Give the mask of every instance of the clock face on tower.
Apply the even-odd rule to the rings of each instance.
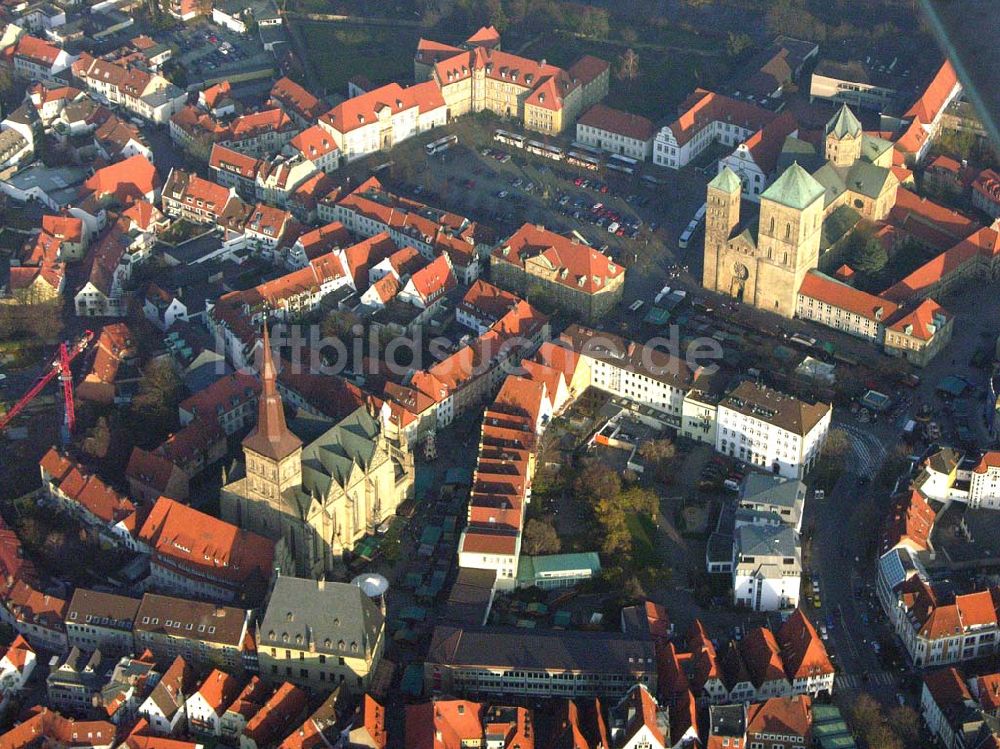
[[[749,276],[749,269],[741,262],[738,261],[734,263],[733,270],[733,277],[737,280],[746,280]]]

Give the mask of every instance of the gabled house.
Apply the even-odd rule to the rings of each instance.
[[[204,679],[199,687],[185,700],[185,708],[189,729],[196,732],[220,737],[222,719],[227,709],[240,693],[242,686],[238,678],[218,669],[213,669]]]

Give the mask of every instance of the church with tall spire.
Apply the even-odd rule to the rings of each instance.
[[[388,439],[369,403],[363,402],[349,411],[345,417],[336,422],[301,413],[289,425],[278,385],[278,375],[265,322],[263,334],[260,370],[262,389],[258,407],[257,424],[242,442],[244,459],[220,494],[222,515],[227,521],[276,541],[282,539],[292,559],[298,576],[318,578],[335,572],[344,555],[394,513],[399,504],[413,494],[414,464],[408,446]]]

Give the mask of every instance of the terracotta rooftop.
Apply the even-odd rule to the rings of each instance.
[[[576,243],[565,237],[532,224],[526,224],[492,252],[494,257],[522,268],[530,261],[551,272],[554,282],[591,294],[603,290],[609,282],[624,275],[625,269],[593,248]]]
[[[805,276],[799,290],[799,294],[836,308],[840,308],[874,322],[884,323],[896,313],[898,304],[860,290],[815,271],[810,271]]]
[[[681,115],[669,127],[678,145],[683,146],[705,127],[716,121],[735,125],[753,132],[757,132],[768,123],[777,118],[777,114],[750,103],[723,96],[698,87],[695,92],[684,101],[680,107]]]
[[[272,573],[274,550],[273,542],[168,498],[162,496],[156,503],[139,532],[138,540],[153,549],[156,557],[174,560],[182,568],[203,576],[231,584],[246,584],[257,580],[268,581]]]
[[[655,134],[654,124],[646,118],[627,112],[611,108],[601,104],[595,104],[578,119],[577,124],[588,126],[605,131],[623,135],[624,137],[646,142],[652,140]]]

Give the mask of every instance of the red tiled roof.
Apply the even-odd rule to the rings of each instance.
[[[888,327],[893,331],[909,335],[927,342],[933,338],[940,321],[946,321],[952,316],[932,299],[924,299],[914,308],[893,321]]]
[[[82,747],[95,746],[110,746],[115,743],[116,725],[106,721],[85,721],[65,717],[46,707],[37,706],[31,709],[26,717],[19,723],[0,736],[0,749],[27,749],[38,746]]]
[[[955,602],[958,611],[963,628],[990,627],[995,627],[997,623],[997,614],[991,591],[985,590],[957,596]]]
[[[585,85],[610,69],[610,64],[606,61],[591,55],[584,55],[567,70],[571,78],[579,81]]]
[[[40,277],[53,290],[58,289],[64,276],[64,266],[60,263],[41,266],[16,266],[9,269],[8,285],[11,290],[29,289]]]
[[[589,293],[596,293],[604,288],[608,281],[619,278],[626,272],[624,268],[592,248],[576,243],[565,237],[532,224],[524,224],[507,242],[502,244],[493,251],[494,256],[524,269],[527,260],[538,257],[554,271],[555,282]]]
[[[546,341],[542,344],[535,357],[537,361],[555,369],[562,373],[568,385],[572,380],[580,357],[578,353],[567,347],[559,345],[550,341]]]
[[[285,682],[279,686],[273,695],[247,724],[243,734],[257,743],[257,747],[272,746],[284,738],[289,722],[298,722],[307,706],[307,697],[304,691],[291,683]]]
[[[778,159],[787,137],[798,129],[797,119],[789,112],[784,112],[775,119],[765,125],[746,140],[744,144],[750,152],[754,161],[766,176],[775,171]]]
[[[972,184],[972,188],[990,202],[995,203],[1000,203],[1000,175],[991,169],[984,169],[976,178]]]
[[[981,706],[988,711],[994,711],[1000,708],[1000,673],[993,673],[980,676],[976,679],[977,691],[977,695]]]
[[[927,550],[930,534],[936,514],[922,494],[918,490],[913,490],[907,495],[902,495],[894,504],[887,527],[887,548],[891,548],[902,542],[910,542],[918,549]]]
[[[124,496],[114,490],[98,477],[88,473],[75,463],[59,478],[52,477],[52,483],[65,499],[77,503],[103,522],[110,524],[117,523],[135,511],[135,505]],[[61,471],[65,464],[53,458],[49,453],[43,459],[42,466],[48,474],[55,463]]]
[[[655,130],[652,121],[638,115],[609,107],[602,104],[595,104],[578,119],[577,124],[593,127],[605,131],[620,134],[628,138],[643,141],[649,141],[655,136]]]
[[[348,245],[351,237],[350,232],[338,220],[311,230],[299,236],[296,241],[297,245],[301,246],[306,255],[307,259],[313,259],[323,254],[330,252],[336,248]]]
[[[834,673],[834,669],[824,645],[811,622],[800,609],[796,609],[782,625],[778,633],[778,641],[786,672],[790,680],[802,679]]]
[[[812,702],[810,695],[798,695],[793,697],[780,697],[769,699],[765,702],[751,705],[747,714],[747,733],[751,741],[755,738],[769,737],[774,734],[801,737],[805,746],[811,745],[811,726],[812,722],[811,709]]]
[[[924,684],[936,704],[943,709],[950,705],[959,704],[972,698],[967,686],[959,671],[953,667],[948,667],[924,674]]]
[[[21,635],[17,635],[11,645],[6,648],[2,649],[2,658],[11,664],[17,670],[22,671],[28,660],[28,656],[35,653],[25,638]]]
[[[800,295],[847,311],[876,322],[885,322],[898,310],[898,304],[860,290],[815,271],[810,271],[805,276],[799,290]]]
[[[129,208],[122,212],[122,217],[128,219],[139,229],[143,231],[148,231],[155,228],[155,226],[166,219],[157,207],[145,200],[137,200]]]
[[[251,374],[237,372],[218,379],[205,388],[184,400],[178,405],[181,411],[192,414],[195,419],[217,419],[223,414],[241,405],[256,401],[261,389],[260,381]]]
[[[81,219],[67,215],[43,215],[41,225],[43,231],[65,242],[78,243],[82,241],[83,233],[83,223]]]
[[[483,727],[481,721],[483,706],[478,703],[462,700],[439,699],[435,701],[417,705],[408,705],[405,709],[405,746],[409,749],[457,749],[474,743],[478,745],[483,739]]]
[[[957,83],[957,76],[951,62],[946,59],[933,78],[924,92],[904,114],[904,118],[912,117],[921,120],[924,124],[929,124],[935,120],[940,113],[949,95]]]
[[[206,89],[201,93],[201,97],[208,108],[213,109],[223,100],[231,97],[231,86],[228,80],[224,80]]]
[[[353,278],[356,289],[361,290],[367,285],[370,268],[382,260],[392,255],[397,250],[395,245],[387,232],[382,232],[346,248],[343,252],[347,265],[347,274]]]
[[[450,58],[462,52],[459,48],[432,40],[421,38],[418,41],[415,56],[416,59],[426,64],[430,64],[445,59]]]
[[[243,115],[235,119],[229,126],[230,134],[230,139],[236,141],[254,138],[264,133],[271,132],[278,132],[295,128],[292,122],[282,109],[275,108]]]
[[[124,358],[135,355],[135,349],[130,328],[124,323],[114,323],[103,327],[97,342],[97,348],[93,365],[87,376],[87,380],[108,384],[114,383],[119,368]]]
[[[41,592],[23,579],[17,579],[8,591],[5,606],[18,621],[30,624],[34,624],[54,630],[64,631],[64,620],[68,602],[60,598]]]
[[[466,40],[466,44],[471,46],[484,45],[494,45],[500,41],[500,33],[493,25],[481,27]]]
[[[170,460],[156,453],[134,447],[131,454],[125,473],[126,477],[152,487],[162,493],[166,491],[170,479],[174,471],[179,470]]]
[[[298,84],[286,77],[284,77],[275,82],[270,92],[271,99],[294,112],[307,121],[315,121],[323,112],[323,106],[319,99]]]
[[[289,144],[299,150],[304,157],[311,160],[320,158],[338,149],[338,144],[330,133],[318,125],[313,125],[295,136]]]
[[[401,288],[399,280],[393,274],[388,274],[375,282],[371,287],[376,293],[379,299],[383,304],[388,302],[396,296]]]
[[[432,89],[423,84],[405,89],[397,83],[391,83],[342,102],[321,116],[320,122],[327,125],[335,131],[342,134],[377,122],[379,113],[386,109],[392,114],[397,114],[411,108],[418,107],[422,113],[427,107],[442,106],[444,102],[436,85]]]
[[[455,277],[451,267],[450,261],[447,255],[441,255],[426,266],[414,272],[409,281],[424,302],[429,303],[438,298],[457,285]]]
[[[477,279],[470,287],[463,298],[460,307],[476,317],[482,317],[494,321],[499,319],[517,304],[519,298],[515,295],[481,279]]]
[[[898,226],[912,232],[914,222],[921,224],[936,232],[943,237],[944,246],[948,246],[971,235],[980,226],[977,222],[956,211],[949,209],[926,198],[919,196],[905,188],[898,188],[896,201],[887,219],[888,223]]]
[[[195,694],[199,695],[204,699],[208,706],[214,710],[217,715],[221,717],[227,707],[238,695],[241,690],[240,682],[236,677],[218,669],[213,669],[205,678]]]
[[[983,474],[987,472],[991,468],[1000,468],[1000,451],[986,451],[977,464],[974,470],[976,473]]]
[[[680,107],[682,115],[669,126],[679,147],[684,145],[705,127],[716,121],[731,123],[754,132],[758,131],[768,123],[777,118],[777,114],[752,104],[720,95],[699,87]]]
[[[462,551],[474,553],[506,555],[514,555],[516,547],[516,534],[506,534],[488,533],[477,530],[468,529],[464,537],[462,547]]]
[[[542,404],[547,398],[544,384],[527,378],[511,374],[506,377],[494,401],[494,408],[501,411],[510,411],[527,417],[532,424],[537,424]]]
[[[168,498],[160,497],[139,532],[138,540],[152,548],[157,557],[171,559],[183,566],[207,577],[238,584],[247,582],[258,576],[265,581],[270,578],[274,554],[274,544],[270,540],[244,530]]]
[[[98,196],[113,195],[125,206],[136,200],[152,195],[159,183],[155,167],[144,155],[138,154],[129,158],[98,170],[84,183],[84,188],[95,192]]]
[[[931,260],[881,294],[886,298],[901,302],[925,295],[932,286],[969,262],[979,257],[990,259],[1000,252],[1000,233],[990,228],[982,228]]]
[[[16,45],[14,55],[25,58],[32,61],[46,66],[50,66],[56,61],[57,57],[62,50],[58,47],[36,37],[28,35],[24,35],[18,41]]]
[[[927,168],[940,170],[950,172],[957,176],[961,171],[962,168],[959,162],[949,157],[942,154],[935,157],[929,164]]]
[[[265,236],[276,239],[280,238],[284,231],[286,224],[292,220],[292,216],[288,211],[262,203],[258,203],[253,207],[245,225],[246,229]]]
[[[210,154],[209,167],[232,173],[245,179],[254,180],[260,168],[263,161],[222,145],[214,143]]]
[[[928,132],[924,129],[923,124],[919,119],[914,119],[906,128],[897,140],[895,144],[896,149],[905,153],[914,154],[920,151],[928,137]]]
[[[217,121],[212,117],[190,104],[181,109],[171,117],[171,124],[176,126],[192,137],[205,136],[210,141],[218,140],[229,134],[228,128]]]
[[[786,675],[778,644],[774,634],[768,629],[759,627],[750,630],[741,642],[739,649],[745,663],[751,675],[754,685],[758,687],[768,681],[785,679]]]

